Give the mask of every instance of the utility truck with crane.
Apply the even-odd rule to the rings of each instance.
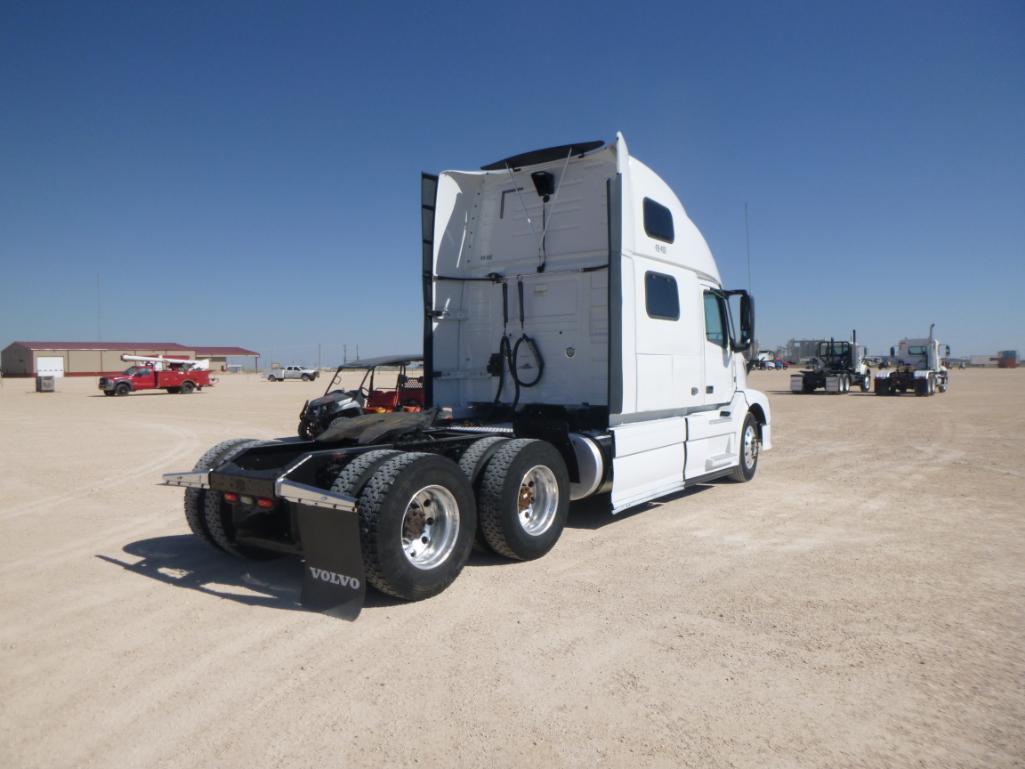
[[[209,360],[180,359],[161,356],[145,356],[122,354],[121,361],[137,363],[118,374],[104,376],[99,379],[98,386],[106,396],[123,396],[136,391],[151,389],[163,389],[170,393],[188,394],[213,384],[215,380],[210,377],[209,368]]]
[[[505,559],[530,560],[546,554],[561,537],[571,500],[600,496],[612,515],[714,479],[751,480],[762,451],[771,447],[771,417],[767,398],[747,385],[744,355],[754,335],[754,306],[747,292],[724,289],[712,252],[668,184],[630,153],[620,134],[613,143],[587,142],[527,152],[469,171],[451,171],[421,178],[424,388],[422,413],[394,411],[337,418],[313,439],[229,440],[212,447],[191,470],[163,475],[165,485],[185,487],[185,516],[193,532],[215,548],[246,558],[280,552],[304,559],[303,605],[353,619],[362,605],[367,582],[383,593],[409,600],[428,598],[446,589],[464,566],[476,538]]]
[[[849,342],[845,340],[837,341],[833,339],[820,341],[815,354],[809,361],[810,368],[790,376],[791,392],[808,394],[822,388],[826,393],[845,394],[849,392],[852,385],[860,388],[862,392],[869,392],[872,382],[871,373],[866,360],[867,350],[864,346],[857,344],[857,335],[855,329]]]
[[[877,395],[898,395],[912,390],[916,396],[930,396],[936,393],[946,392],[949,386],[949,373],[943,359],[950,356],[950,345],[942,345],[934,336],[934,328],[935,324],[931,324],[928,338],[904,338],[895,348],[891,348],[888,369],[877,372],[875,379],[875,391]]]

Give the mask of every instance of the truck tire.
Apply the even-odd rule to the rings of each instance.
[[[301,376],[301,380],[304,381],[312,381],[312,378],[307,374],[302,374]]]
[[[488,546],[498,554],[517,560],[532,560],[545,554],[555,545],[562,533],[569,510],[569,477],[564,461],[558,451],[550,443],[532,439],[513,439],[502,445],[488,463],[481,478],[478,496],[478,512],[482,531]]]
[[[458,464],[475,490],[479,488],[481,477],[487,464],[500,447],[510,439],[503,436],[491,436],[474,441],[466,450],[460,458]]]
[[[180,392],[180,388],[176,387],[169,387],[164,389],[170,394],[176,394]]]
[[[815,388],[814,384],[807,378],[802,379],[802,393],[807,394],[814,392]]]
[[[921,397],[930,395],[930,383],[928,378],[921,378],[914,381],[914,391],[915,395]]]
[[[869,374],[865,374],[860,383],[860,388],[862,393],[868,393],[871,388],[871,378]]]
[[[455,580],[469,557],[477,521],[472,488],[456,463],[442,456],[426,453],[405,452],[386,460],[374,473],[361,492],[357,506],[360,521],[361,545],[367,581],[381,592],[407,600],[420,600],[439,594]]]
[[[214,490],[206,490],[203,502],[204,521],[210,536],[219,548],[228,553],[237,557],[257,560],[276,556],[272,552],[236,544],[231,505],[224,501],[222,493]],[[235,444],[222,455],[218,463],[231,459],[250,447],[264,443],[259,440],[247,440]]]
[[[486,466],[501,445],[510,439],[502,436],[491,436],[475,441],[470,445],[459,459],[459,466],[470,482],[476,495],[479,491],[481,477]],[[492,551],[484,536],[482,528],[478,525],[475,535],[475,542],[483,550]]]
[[[128,395],[131,391],[131,385],[126,382],[121,382],[116,386],[114,391],[117,396],[124,396]]]
[[[103,393],[104,396],[112,396],[116,393],[110,390],[104,390]]]
[[[192,393],[195,389],[195,383],[188,381],[184,381],[180,387],[180,394],[188,394]]]
[[[366,483],[378,468],[389,459],[403,453],[397,450],[381,449],[367,452],[356,457],[347,464],[336,478],[331,488],[332,492],[358,497]]]
[[[268,375],[266,380],[273,382],[278,381],[276,377],[273,375]]]
[[[184,495],[184,510],[187,523],[192,533],[214,549],[221,550],[221,548],[213,538],[210,533],[205,520],[204,507],[207,491],[198,489],[186,488]],[[203,471],[212,469],[222,463],[227,456],[238,446],[252,442],[251,438],[236,438],[218,443],[202,455],[193,468],[193,471]]]
[[[732,474],[732,479],[738,482],[746,482],[751,480],[756,473],[760,446],[760,439],[758,423],[753,414],[748,412],[743,423],[741,431],[739,464]]]
[[[878,396],[890,395],[890,387],[889,382],[885,379],[875,379],[875,394]]]

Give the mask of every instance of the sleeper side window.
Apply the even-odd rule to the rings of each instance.
[[[679,294],[676,279],[669,275],[648,270],[645,274],[645,292],[646,310],[649,317],[657,319],[676,321],[680,316]]]
[[[712,292],[704,292],[704,304],[706,335],[708,341],[721,347],[726,348],[726,323],[723,311],[723,303],[719,295]]]
[[[650,237],[670,244],[674,242],[675,235],[672,214],[668,208],[648,198],[643,198],[643,216],[645,233]]]

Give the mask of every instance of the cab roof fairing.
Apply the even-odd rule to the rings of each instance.
[[[487,184],[507,184],[511,173],[521,181],[522,196],[537,197],[530,183],[530,174],[537,171],[560,173],[565,166],[568,177],[574,164],[608,162],[610,173],[617,172],[623,177],[623,205],[622,246],[624,254],[637,254],[693,270],[717,285],[721,285],[721,278],[714,258],[704,238],[689,217],[681,201],[665,181],[646,165],[630,155],[624,138],[620,132],[615,141],[596,151],[561,159],[515,168],[473,171],[449,170],[439,174],[435,211],[433,259],[436,274],[465,274],[476,272],[468,262],[472,245],[468,240],[474,235],[469,229],[474,208]],[[675,232],[674,243],[663,243],[648,236],[643,229],[643,201],[646,196],[672,211]],[[443,247],[447,258],[439,262]]]

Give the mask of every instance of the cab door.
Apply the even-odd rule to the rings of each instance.
[[[706,284],[701,286],[704,318],[704,359],[705,365],[704,402],[706,406],[715,406],[728,403],[732,400],[736,387],[730,340],[728,311],[725,296],[713,286]]]

